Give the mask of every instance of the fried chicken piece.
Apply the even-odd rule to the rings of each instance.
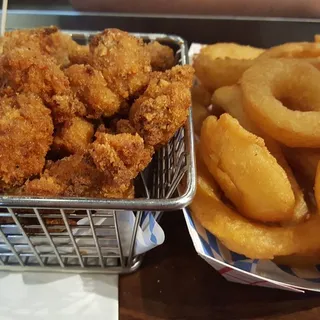
[[[0,60],[0,73],[1,85],[10,91],[17,92],[31,92],[40,96],[44,102],[52,111],[53,118],[55,123],[60,123],[70,118],[75,115],[83,115],[85,112],[85,107],[75,96],[71,90],[68,79],[56,64],[52,57],[41,55],[34,51],[23,48],[12,50],[12,51],[2,56]]]
[[[165,144],[169,141],[174,134],[186,121],[191,103],[191,97],[190,90],[192,83],[194,69],[190,66],[177,66],[165,72],[157,72],[153,73],[151,80],[144,94],[139,97],[134,103],[130,111],[129,118],[132,125],[144,140],[147,145],[155,147]]]
[[[69,87],[69,82],[67,78],[51,57],[41,55],[37,52],[23,48],[11,50],[11,51],[1,57],[0,64],[1,79],[4,84],[8,85],[16,91],[20,92],[24,91],[29,91],[39,95],[43,98],[45,102],[48,102],[54,94],[64,94]]]
[[[91,144],[90,153],[94,162],[98,169],[106,175],[108,180],[114,184],[119,185],[126,184],[128,180],[134,179],[151,161],[153,153],[153,148],[145,147],[143,139],[138,134],[134,135],[126,133],[118,134],[115,135],[102,133],[96,133],[96,140]]]
[[[193,82],[194,70],[192,66],[188,65],[177,65],[171,69],[164,72],[153,72],[153,74],[152,78],[155,79],[160,79],[168,81],[173,83],[174,82],[181,82],[185,86],[190,89],[192,86]],[[154,90],[151,86],[147,86],[149,90]]]
[[[26,182],[21,194],[30,195],[59,197],[57,196],[72,197],[118,198],[126,198],[132,195],[132,184],[129,180],[127,185],[117,186],[108,183],[105,175],[96,168],[90,155],[86,153],[82,154],[78,153],[79,154],[72,155],[56,162],[48,162],[46,169],[39,179],[36,179]]]
[[[94,128],[93,124],[82,118],[78,117],[75,117],[67,121],[62,125],[58,127],[54,138],[53,145],[52,149],[64,155],[74,154],[77,152],[81,152],[85,151],[91,142],[94,134]]]
[[[160,44],[158,41],[153,41],[153,42],[148,43],[147,48],[150,54],[151,60],[151,66],[153,71],[164,71],[173,67],[175,63],[175,59],[173,50],[168,46]]]
[[[69,47],[74,46],[73,41],[70,35],[60,32],[58,28],[54,26],[49,27],[30,29],[17,30],[6,32],[4,37],[2,40],[3,49],[3,53],[6,54],[18,48],[26,48],[38,52],[43,55],[49,55],[53,57],[58,65],[64,66],[69,64],[69,59],[68,55]]]
[[[55,124],[60,124],[73,118],[74,117],[83,117],[86,113],[86,106],[70,91],[68,91],[63,94],[58,94],[54,95],[48,105],[52,112],[53,119]]]
[[[68,51],[69,49],[69,60],[71,65],[76,64],[86,64],[84,65],[90,64],[91,60],[91,55],[89,47],[89,45],[81,45],[73,41],[70,45]]]
[[[100,118],[101,116],[110,117],[118,111],[120,107],[120,100],[117,95],[112,92],[108,87],[101,72],[88,65],[73,65],[64,71],[69,80],[72,90],[78,97],[82,101],[86,104],[87,110],[86,116],[89,118]]]
[[[39,179],[35,179],[27,182],[24,187],[22,193],[28,195],[48,196],[87,197],[118,198],[124,198],[133,197],[134,193],[132,180],[137,176],[139,172],[145,168],[151,160],[153,150],[145,147],[141,137],[128,134],[123,134],[113,135],[105,133],[98,133],[96,141],[92,143],[87,152],[76,154],[55,162],[48,162],[46,169]]]
[[[0,189],[6,189],[12,187],[21,185],[24,181],[32,176],[40,173],[44,167],[46,154],[52,142],[53,128],[53,124],[50,114],[50,110],[45,107],[40,98],[30,93],[23,93],[10,97],[5,96],[0,98],[0,148],[1,152],[0,159]]]
[[[90,43],[90,50],[92,54],[92,66],[101,71],[107,83],[108,87],[122,98],[126,99],[138,93],[146,87],[148,83],[151,70],[150,59],[150,55],[145,45],[142,40],[130,35],[126,32],[116,29],[106,29],[101,33],[93,37]]]
[[[48,54],[54,58],[60,67],[67,67],[70,63],[70,54],[76,46],[76,42],[72,40],[72,38],[69,34],[63,33],[58,30],[50,34],[46,39],[45,44],[42,43],[42,51]]]

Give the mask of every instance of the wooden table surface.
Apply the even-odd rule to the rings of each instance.
[[[188,319],[211,319],[218,320],[247,319],[258,320],[262,319],[285,320],[298,320],[320,319],[320,294],[310,293],[295,293],[279,290],[247,286],[228,282],[196,254],[190,238],[181,212],[165,213],[161,224],[165,231],[166,237],[165,243],[147,254],[140,270],[135,273],[121,277],[119,294],[120,304],[120,320],[146,319],[151,320]]]

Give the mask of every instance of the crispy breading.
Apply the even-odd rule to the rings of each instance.
[[[77,152],[81,152],[85,151],[91,142],[94,134],[94,128],[93,124],[86,120],[82,118],[78,117],[74,117],[64,122],[62,126],[57,127],[53,143],[53,150],[57,151],[62,154],[73,154]]]
[[[147,46],[147,48],[150,54],[151,62],[151,66],[153,71],[164,71],[173,67],[175,63],[174,53],[172,49],[168,46],[160,44],[158,41],[151,41]]]
[[[73,41],[69,46],[69,60],[71,65],[76,64],[90,64],[91,60],[91,55],[89,47],[89,45],[81,45]]]
[[[60,32],[58,28],[54,26],[49,27],[31,29],[15,30],[8,32],[6,32],[4,37],[2,40],[3,53],[7,53],[18,48],[25,48],[36,51],[42,54],[46,54],[52,56],[56,61],[58,65],[66,65],[69,63],[68,52],[68,48],[73,42],[70,36],[67,34]]]
[[[4,189],[20,185],[27,179],[34,175],[39,174],[44,166],[46,154],[52,142],[53,125],[49,110],[43,104],[40,98],[30,93],[24,93],[10,97],[5,96],[0,98],[0,148],[1,152],[0,157],[0,189]]]
[[[151,80],[144,94],[139,97],[134,103],[130,110],[129,118],[132,125],[143,138],[146,144],[155,147],[165,144],[169,141],[174,134],[186,121],[191,103],[191,99],[190,88],[192,84],[193,70],[192,66],[177,66],[163,73],[159,72],[153,73]]]
[[[141,171],[149,164],[152,158],[153,148],[145,147],[143,139],[138,134],[134,135],[126,133],[118,134],[115,135],[103,133],[96,133],[96,140],[91,144],[90,153],[94,162],[98,169],[104,173],[110,183],[118,185],[126,184],[128,180],[134,179],[138,174]]]
[[[116,113],[120,107],[120,100],[117,95],[112,92],[108,87],[101,72],[88,65],[73,65],[64,71],[69,80],[72,89],[79,99],[85,103],[87,111],[85,115],[89,118],[99,118],[102,116],[109,117]]]
[[[85,114],[85,107],[75,96],[71,90],[68,79],[56,64],[52,57],[41,55],[35,51],[24,48],[20,48],[11,51],[0,58],[0,74],[2,86],[11,88],[15,92],[31,92],[40,96],[44,102],[52,111],[54,121],[58,123],[65,121],[76,114],[81,115]]]
[[[124,198],[133,197],[133,180],[148,164],[151,160],[153,150],[145,147],[141,137],[128,134],[119,134],[115,135],[104,133],[98,133],[96,141],[90,145],[88,151],[70,156],[54,162],[48,162],[46,169],[39,179],[28,181],[22,191],[23,194],[31,195],[52,196],[67,196],[113,198]]]
[[[36,179],[26,182],[22,193],[27,195],[48,196],[82,197],[111,198],[125,198],[132,194],[132,182],[128,180],[128,184],[119,186],[108,184],[106,180],[106,176],[96,168],[90,155],[88,154],[78,154],[72,155],[56,162],[49,162],[46,169],[39,179]]]
[[[116,29],[107,29],[92,38],[90,45],[90,50],[92,54],[92,66],[101,71],[110,89],[121,97],[126,99],[133,95],[135,95],[146,87],[149,80],[149,76],[151,71],[150,59],[150,55],[145,45],[142,40],[130,35],[126,32]]]

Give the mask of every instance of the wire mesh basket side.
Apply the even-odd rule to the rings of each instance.
[[[27,212],[23,209],[14,209],[8,208],[4,213],[3,209],[0,213],[1,222],[0,227],[0,269],[11,270],[37,270],[75,272],[88,271],[97,272],[120,273],[130,272],[136,269],[141,262],[141,256],[134,256],[134,249],[137,228],[142,216],[142,212],[137,213],[134,228],[125,252],[123,252],[120,233],[117,218],[117,213],[111,210],[103,212],[84,210],[73,211],[61,209],[57,211],[46,209],[34,209]]]

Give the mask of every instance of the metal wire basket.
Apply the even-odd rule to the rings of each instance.
[[[169,143],[157,152],[152,162],[148,167],[136,180],[137,189],[140,193],[138,198],[127,200],[75,198],[51,198],[4,196],[0,196],[0,270],[14,270],[78,272],[96,272],[119,273],[132,272],[138,268],[142,260],[142,255],[135,255],[134,250],[138,229],[145,214],[151,214],[158,219],[162,211],[181,209],[189,204],[195,192],[195,170],[192,122],[190,115],[185,126],[179,130]],[[177,64],[186,64],[188,60],[186,42],[179,37],[161,34],[133,34],[147,42],[156,40],[173,48],[175,52]],[[117,217],[118,210],[132,210],[135,215],[135,221],[128,252],[123,252]],[[85,32],[63,31],[70,34],[78,42],[84,44],[97,32]],[[175,193],[178,185],[182,186],[179,190],[179,196]],[[98,219],[104,219],[104,225],[98,223]]]

